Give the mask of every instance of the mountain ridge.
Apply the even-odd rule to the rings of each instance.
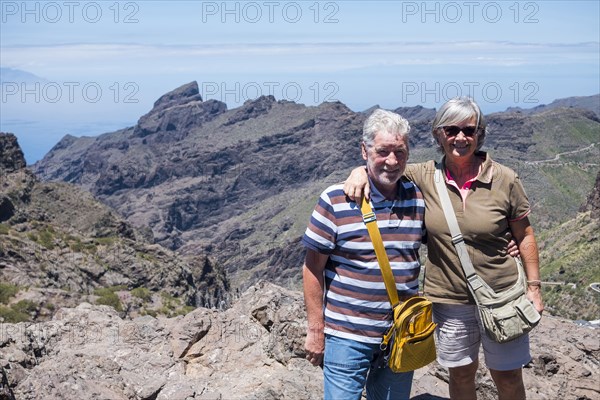
[[[0,132],[0,243],[0,291],[1,295],[0,315],[5,321],[26,320],[43,320],[51,317],[57,306],[74,306],[83,301],[109,303],[125,315],[132,315],[182,312],[188,307],[204,305],[218,306],[227,301],[228,283],[220,268],[203,255],[187,259],[149,241],[148,229],[135,228],[106,205],[100,203],[88,192],[65,182],[40,182],[29,169],[24,167],[24,159],[14,135]],[[172,307],[165,307],[170,302]]]
[[[518,107],[510,107],[505,111],[510,112],[518,112],[531,114],[534,113],[538,113],[550,109],[561,108],[576,108],[585,109],[595,113],[596,116],[600,117],[600,95],[593,95],[589,96],[576,96],[554,100],[554,101],[548,104],[542,104],[529,109],[525,109]]]
[[[81,186],[115,209],[134,225],[151,226],[156,242],[186,255],[204,251],[214,256],[225,268],[234,288],[244,289],[259,279],[269,279],[289,287],[298,287],[303,250],[299,240],[318,195],[326,186],[343,180],[352,168],[363,164],[358,147],[366,112],[354,112],[340,102],[323,103],[317,106],[306,106],[268,96],[246,101],[241,107],[229,110],[223,102],[202,102],[194,81],[162,96],[135,126],[91,138],[64,138],[32,169],[44,180],[64,180]],[[559,164],[530,164],[536,160],[551,158],[558,152],[577,150],[598,142],[600,119],[589,109],[550,107],[532,113],[514,112],[493,113],[487,116],[490,131],[484,147],[494,159],[516,169],[524,181],[532,203],[535,226],[546,230],[575,216],[593,181],[599,153],[597,146],[569,156]],[[411,162],[417,162],[439,157],[431,140],[430,125],[436,110],[416,106],[394,109],[408,117],[412,127],[410,136]],[[578,186],[565,185],[565,176],[582,181]],[[576,105],[577,98],[568,104]]]

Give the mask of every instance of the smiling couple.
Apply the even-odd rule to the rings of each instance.
[[[334,185],[322,192],[303,239],[307,252],[303,270],[305,301],[309,325],[305,345],[308,360],[314,365],[323,365],[325,399],[359,399],[365,386],[368,399],[409,399],[413,372],[396,374],[387,367],[377,368],[371,363],[377,358],[382,335],[391,324],[391,308],[376,257],[357,203],[363,194],[370,199],[393,271],[400,300],[418,294],[420,265],[418,251],[422,241],[427,244],[428,256],[425,264],[424,295],[434,303],[434,320],[438,325],[436,332],[437,361],[449,370],[449,394],[452,399],[476,399],[475,375],[477,370],[479,347],[483,346],[485,361],[498,390],[499,399],[525,399],[521,368],[530,361],[529,336],[525,335],[508,343],[495,343],[484,334],[475,303],[468,290],[464,274],[451,237],[434,181],[435,161],[408,165],[410,125],[403,117],[389,111],[377,110],[365,121],[361,149],[367,167],[356,168],[344,185]],[[512,170],[492,160],[488,154],[480,150],[485,141],[487,125],[478,105],[469,98],[453,98],[439,108],[432,125],[432,136],[443,155],[441,163],[449,196],[476,272],[497,292],[513,287],[517,279],[516,261],[508,250],[512,237],[516,241],[528,281],[527,296],[539,312],[543,311],[539,275],[539,256],[533,230],[529,222],[530,205],[518,175]]]

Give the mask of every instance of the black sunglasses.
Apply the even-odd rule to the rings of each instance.
[[[460,127],[452,125],[453,126],[443,126],[442,128],[444,132],[447,137],[454,137],[456,136],[462,131],[465,137],[472,137],[477,133],[478,129],[477,127],[473,126]]]

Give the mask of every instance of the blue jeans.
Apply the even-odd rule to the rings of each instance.
[[[324,361],[324,400],[360,400],[363,389],[366,383],[367,400],[396,400],[409,399],[412,384],[413,372],[401,373],[393,373],[388,366],[381,368],[374,368],[372,362],[380,351],[378,344],[370,344],[342,338],[326,335]]]

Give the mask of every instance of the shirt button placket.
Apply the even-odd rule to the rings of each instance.
[[[394,211],[396,204],[395,200],[394,202],[390,208],[389,212],[388,227],[393,228],[398,228],[400,225],[400,221]]]

